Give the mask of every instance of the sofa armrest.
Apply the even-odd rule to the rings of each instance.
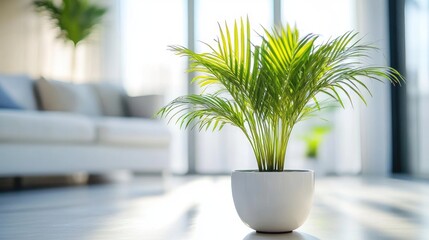
[[[133,97],[129,96],[127,97],[126,102],[128,108],[129,114],[131,117],[154,118],[155,118],[155,115],[163,105],[164,103],[164,97],[161,95],[145,95],[141,96],[137,96]]]

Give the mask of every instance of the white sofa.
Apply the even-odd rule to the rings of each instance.
[[[160,96],[127,97],[120,88],[106,84],[73,84],[56,81],[48,81],[43,79],[34,81],[25,76],[12,76],[0,75],[0,89],[3,93],[0,104],[0,176],[58,175],[78,172],[97,173],[103,173],[119,170],[128,170],[142,172],[158,172],[169,171],[169,154],[170,136],[165,123],[150,118],[160,105]],[[6,102],[12,99],[17,106],[10,107]],[[10,99],[5,99],[5,93]]]

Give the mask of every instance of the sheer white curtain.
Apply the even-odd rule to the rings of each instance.
[[[409,167],[412,175],[425,177],[429,175],[429,162],[427,157],[429,153],[429,148],[425,147],[429,145],[429,130],[428,125],[429,119],[429,115],[427,110],[429,105],[429,70],[427,66],[429,65],[429,30],[429,2],[424,0],[405,0],[405,49],[406,55],[407,93],[408,123],[409,141],[408,145]]]
[[[368,99],[368,106],[362,106],[360,112],[362,159],[362,173],[368,175],[385,176],[390,174],[391,170],[391,147],[391,116],[390,93],[390,84],[384,84],[377,82],[369,81],[369,88],[372,89],[373,97]],[[372,42],[380,48],[380,52],[375,52],[370,63],[377,65],[388,65],[389,49],[388,4],[388,0],[361,0],[357,2],[358,24],[359,30],[368,42]]]
[[[187,21],[186,0],[129,0],[125,1],[121,1],[121,14],[122,18],[121,27],[121,34],[123,38],[123,54],[121,58],[123,66],[123,83],[127,91],[131,95],[156,94],[164,95],[166,103],[171,100],[186,93],[187,86],[186,59],[175,55],[174,53],[168,50],[168,45],[186,45],[187,29]],[[183,173],[187,171],[187,150],[186,131],[182,130],[172,122],[169,126],[172,138],[171,151],[171,167],[173,172]]]

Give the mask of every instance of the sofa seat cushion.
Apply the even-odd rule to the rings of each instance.
[[[83,143],[95,141],[95,128],[93,122],[88,118],[84,116],[69,113],[51,112],[25,111],[7,110],[0,110],[0,142],[30,142],[67,143]]]
[[[101,118],[97,121],[98,139],[101,144],[108,144],[131,145],[141,146],[160,147],[164,147],[168,145],[170,141],[170,135],[168,129],[163,122],[149,119],[133,118],[126,118],[104,117],[106,118]]]

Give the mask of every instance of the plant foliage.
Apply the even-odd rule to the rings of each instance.
[[[315,125],[317,126],[312,126],[307,133],[302,136],[302,138],[306,144],[306,148],[305,155],[307,158],[315,160],[318,156],[320,146],[324,139],[324,136],[330,132],[331,130],[331,126],[329,125]]]
[[[351,93],[355,94],[365,103],[363,92],[370,91],[363,81],[362,77],[380,81],[387,79],[393,83],[400,83],[403,79],[395,69],[381,66],[367,66],[363,61],[375,47],[361,43],[356,33],[348,32],[336,38],[316,45],[317,35],[311,34],[300,37],[298,29],[290,27],[268,30],[264,28],[261,45],[255,45],[251,40],[251,27],[249,22],[242,19],[232,27],[225,23],[224,27],[219,25],[219,37],[213,45],[208,45],[210,52],[197,53],[183,46],[170,46],[177,55],[188,57],[192,61],[189,71],[200,73],[192,80],[205,90],[200,94],[193,94],[176,98],[157,113],[162,117],[176,118],[181,127],[196,127],[200,130],[206,129],[219,130],[227,123],[239,128],[250,142],[260,171],[283,171],[286,151],[291,132],[295,124],[321,108],[323,104],[316,99],[317,94],[325,94],[344,107],[344,100],[352,101]],[[208,91],[210,86],[215,86],[216,91]]]
[[[37,0],[32,3],[39,10],[48,13],[50,17],[60,31],[59,37],[72,42],[75,47],[78,43],[86,39],[92,32],[95,26],[100,23],[103,16],[107,11],[107,9],[96,5],[91,4],[88,0],[62,0],[60,5],[55,4],[53,0]]]

